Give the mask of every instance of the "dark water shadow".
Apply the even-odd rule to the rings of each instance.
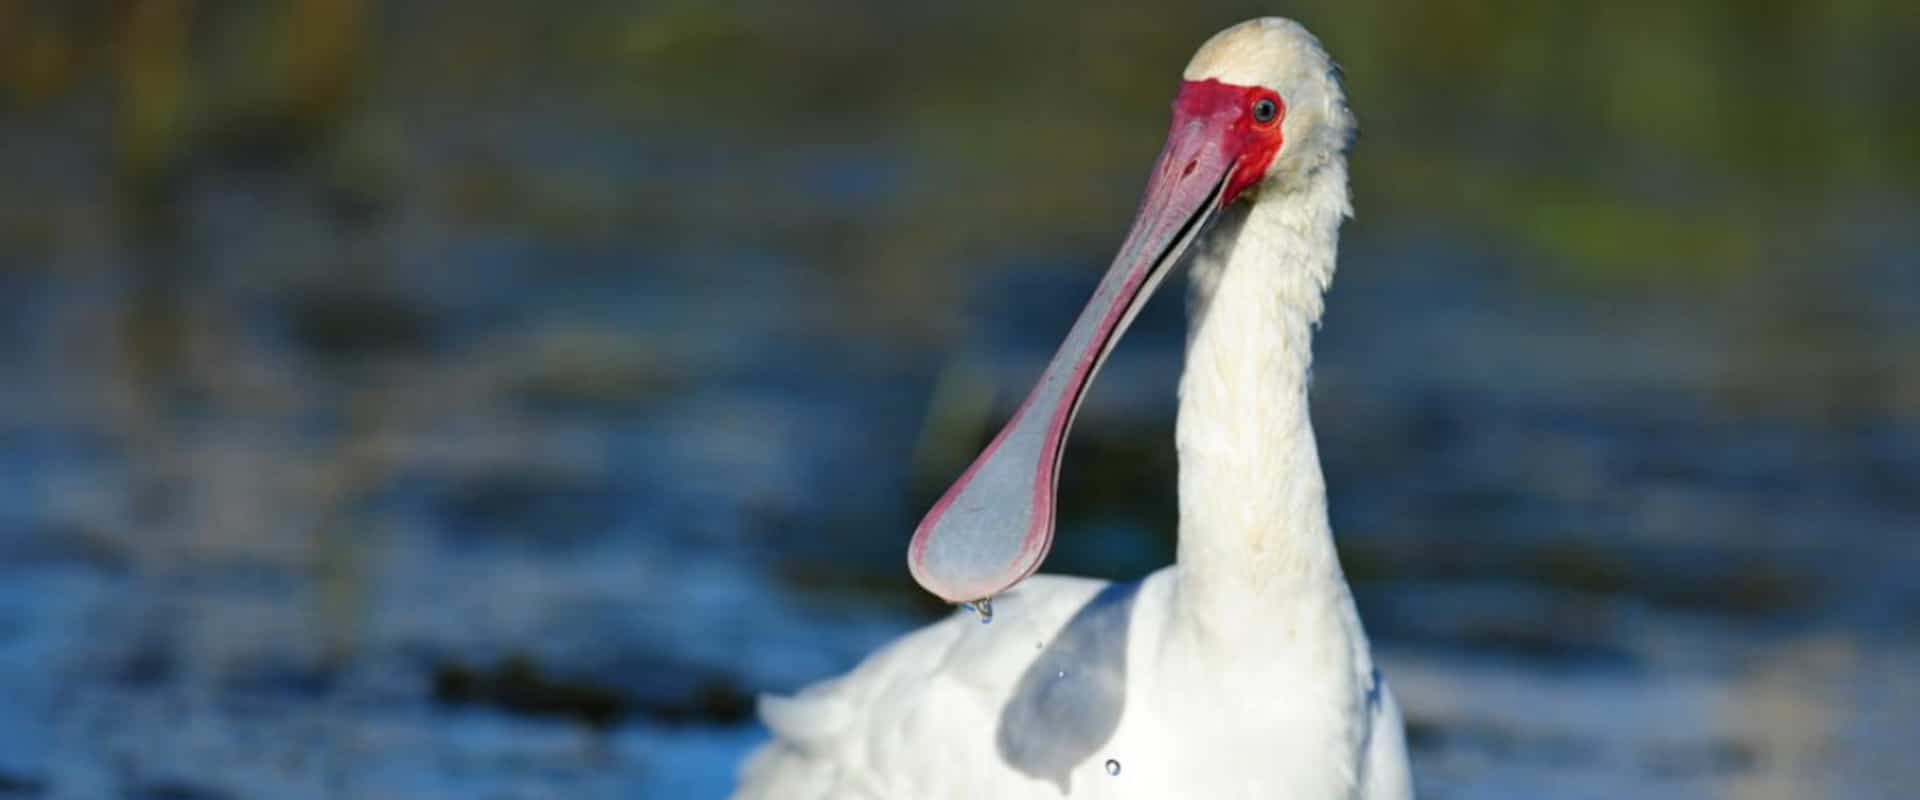
[[[1055,783],[1063,793],[1070,793],[1070,771],[1107,743],[1116,731],[1124,709],[1126,690],[1126,659],[1133,602],[1141,584],[1137,581],[1110,584],[1089,600],[1035,659],[1022,676],[1016,690],[1001,712],[996,744],[1003,760],[1021,773]]]

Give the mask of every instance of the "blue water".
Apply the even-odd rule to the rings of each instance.
[[[895,129],[864,142],[831,130],[762,150],[554,102],[509,116],[373,90],[364,115],[394,123],[342,135],[398,167],[360,188],[338,154],[263,169],[202,162],[174,190],[178,240],[153,240],[119,214],[100,126],[103,100],[85,93],[46,112],[42,125],[0,127],[0,171],[15,177],[0,245],[0,797],[713,797],[725,794],[739,758],[766,735],[749,714],[755,692],[788,691],[847,669],[878,646],[944,612],[907,579],[902,548],[917,516],[1015,403],[1090,289],[1111,243],[1076,230],[1016,252],[914,241],[948,234],[922,199],[938,170]],[[1738,278],[1588,276],[1491,230],[1401,211],[1352,224],[1318,346],[1313,401],[1336,531],[1369,631],[1406,710],[1423,797],[1883,797],[1920,779],[1904,748],[1920,712],[1920,377],[1920,282],[1912,200],[1896,191],[1822,209],[1808,236],[1848,243],[1819,264],[1763,262]],[[1056,571],[1136,578],[1172,557],[1172,414],[1184,319],[1173,285],[1141,318],[1090,396],[1066,461]]]

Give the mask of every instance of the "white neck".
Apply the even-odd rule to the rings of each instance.
[[[1283,191],[1273,187],[1251,204],[1241,203],[1226,212],[1195,257],[1191,272],[1190,329],[1177,423],[1180,517],[1178,560],[1180,617],[1202,630],[1231,636],[1242,623],[1265,624],[1278,614],[1329,622],[1352,615],[1351,600],[1337,560],[1327,517],[1325,489],[1308,408],[1311,341],[1334,269],[1339,225],[1350,212],[1345,161],[1334,158]]]

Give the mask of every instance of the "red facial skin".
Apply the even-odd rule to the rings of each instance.
[[[951,603],[989,597],[1017,584],[1038,569],[1052,544],[1058,469],[1074,413],[1095,371],[1140,304],[1210,215],[1262,180],[1282,146],[1283,102],[1273,90],[1207,81],[1184,82],[1176,99],[1166,143],[1152,169],[1134,223],[1099,288],[1039,382],[1001,432],[923,518],[909,547],[909,567],[917,583]],[[975,480],[982,474],[996,474],[992,496],[975,493]],[[1032,475],[1025,486],[1010,476]],[[1030,497],[1005,494],[1025,488]]]
[[[1286,103],[1277,93],[1267,88],[1241,86],[1209,80],[1184,82],[1173,104],[1175,126],[1188,119],[1212,117],[1225,124],[1226,130],[1223,146],[1230,152],[1238,152],[1238,165],[1229,180],[1222,200],[1222,205],[1232,202],[1243,190],[1259,181],[1283,145],[1281,126],[1286,114]],[[1261,99],[1271,100],[1276,108],[1272,118],[1264,122],[1255,121],[1253,107]]]

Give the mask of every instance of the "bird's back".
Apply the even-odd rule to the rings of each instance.
[[[1178,573],[1172,567],[1138,582],[1120,583],[1040,575],[996,600],[992,624],[963,611],[887,645],[846,675],[813,685],[790,697],[763,697],[760,711],[774,737],[743,765],[736,800],[1047,798],[1241,797],[1297,786],[1370,800],[1397,800],[1411,793],[1398,709],[1377,673],[1360,681],[1366,696],[1353,698],[1366,739],[1364,755],[1346,769],[1333,768],[1335,727],[1310,709],[1338,706],[1338,682],[1287,669],[1250,642],[1237,663],[1186,664],[1186,649],[1167,639],[1166,619]],[[1269,754],[1251,761],[1229,753],[1248,749]],[[1252,691],[1227,676],[1255,681]],[[1189,717],[1197,707],[1205,720]]]
[[[1007,748],[1021,746],[1018,735],[1008,735],[1004,715],[1019,712],[1010,701],[1022,696],[1021,683],[1046,656],[1050,644],[1059,648],[1062,629],[1110,584],[1085,578],[1037,576],[995,600],[992,624],[982,624],[974,613],[962,611],[889,644],[846,675],[815,684],[790,697],[762,696],[760,711],[774,738],[744,762],[735,800],[813,800],[817,798],[896,798],[1060,797],[1059,787],[1009,768]]]

